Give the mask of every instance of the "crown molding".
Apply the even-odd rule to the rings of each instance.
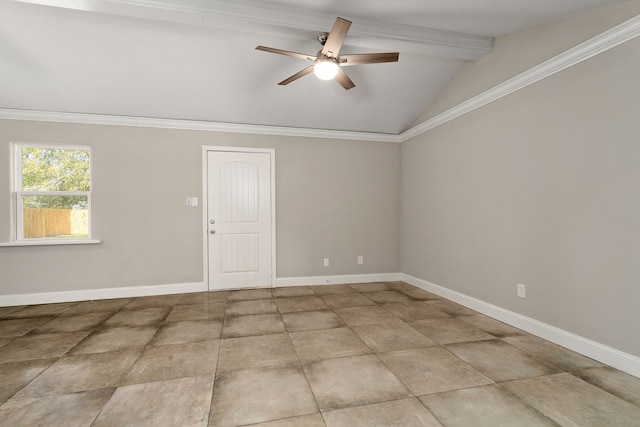
[[[43,121],[84,124],[111,125],[237,133],[352,140],[401,143],[497,100],[626,42],[640,36],[640,15],[639,15],[572,48],[484,92],[397,135],[376,133],[298,128],[215,122],[105,115],[8,109],[0,109],[0,119]]]
[[[18,2],[90,12],[198,26],[236,30],[238,21],[252,24],[251,30],[263,33],[283,35],[282,29],[319,32],[328,31],[335,20],[335,15],[295,9],[262,5],[258,2],[249,2],[217,0],[110,0],[74,1],[64,0],[13,0]],[[455,59],[472,60],[480,59],[491,52],[493,39],[489,37],[385,22],[357,19],[351,27],[349,35],[349,45],[378,49],[390,47],[408,53],[431,55],[441,55]],[[381,38],[390,40],[381,44]]]
[[[107,125],[169,129],[251,134],[299,137],[381,142],[388,142],[399,143],[401,138],[397,135],[378,133],[301,128],[229,123],[172,119],[122,116],[62,112],[10,109],[0,109],[0,119],[51,122],[96,125]]]
[[[401,143],[455,119],[461,116],[555,74],[626,42],[640,36],[640,15],[633,18],[582,43],[486,91],[459,104],[454,107],[427,120],[400,134]]]

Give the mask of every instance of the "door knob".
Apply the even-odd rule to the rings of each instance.
[[[215,220],[213,219],[211,219],[210,222],[210,224],[215,224]]]
[[[215,230],[211,230],[210,233],[210,234],[214,235],[212,234],[215,234]]]

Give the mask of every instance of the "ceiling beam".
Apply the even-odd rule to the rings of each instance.
[[[18,2],[98,13],[215,28],[238,29],[233,23],[244,22],[252,23],[251,31],[281,35],[286,35],[282,29],[320,32],[329,30],[335,19],[334,15],[323,14],[307,11],[268,7],[256,2],[250,4],[221,0],[28,0],[13,0]],[[384,22],[356,19],[349,33],[349,45],[377,49],[392,49],[407,53],[423,55],[442,56],[460,60],[478,60],[492,51],[492,39],[487,37]]]

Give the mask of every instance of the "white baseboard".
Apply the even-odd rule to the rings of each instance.
[[[276,287],[307,286],[333,284],[348,284],[396,281],[400,280],[435,294],[564,347],[640,378],[640,357],[635,356],[531,318],[433,283],[402,273],[381,273],[379,274],[365,274],[297,277],[282,277],[276,279]],[[12,306],[107,299],[200,292],[208,291],[205,282],[186,283],[93,289],[25,294],[0,295],[0,306]]]
[[[94,300],[161,295],[183,293],[204,292],[209,290],[204,282],[171,284],[93,289],[22,294],[0,295],[0,306],[14,306]],[[369,274],[322,276],[292,277],[276,278],[276,287],[304,286],[328,284],[346,284],[391,281],[401,280],[401,273],[384,273],[380,274]]]
[[[517,313],[432,283],[403,273],[400,280],[445,298],[498,320],[598,361],[640,378],[640,358],[605,345]]]
[[[124,287],[120,287],[66,291],[24,294],[4,295],[0,295],[0,306],[11,306],[66,302],[109,299],[130,297],[134,297],[199,292],[207,291],[205,282],[193,282],[191,283],[167,284],[159,285]]]
[[[396,281],[401,280],[402,274],[400,273],[380,273],[378,274],[363,274],[343,275],[321,276],[291,277],[282,277],[276,279],[276,287],[306,286],[335,284],[347,284],[364,283],[377,282]]]

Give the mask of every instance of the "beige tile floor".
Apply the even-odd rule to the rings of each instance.
[[[273,427],[408,426],[640,426],[640,380],[405,283],[384,283],[284,288],[189,294],[0,308],[0,426],[268,426]]]

